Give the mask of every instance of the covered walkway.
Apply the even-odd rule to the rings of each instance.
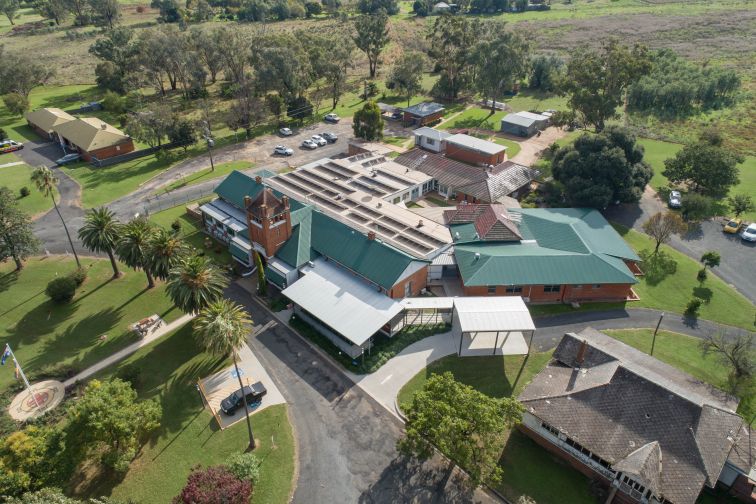
[[[523,355],[529,353],[529,344],[532,340],[536,327],[522,298],[517,296],[496,296],[494,297],[466,297],[454,299],[454,327],[459,336],[457,352],[459,356],[504,355]]]

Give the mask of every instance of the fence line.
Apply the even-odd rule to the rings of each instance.
[[[188,191],[182,195],[172,195],[169,193],[162,195],[158,194],[152,197],[146,199],[143,203],[143,213],[147,215],[169,209],[191,201],[214,195],[214,187],[210,187],[199,191]]]

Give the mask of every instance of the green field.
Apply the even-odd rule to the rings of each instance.
[[[9,343],[30,377],[46,374],[59,375],[63,367],[80,370],[117,351],[136,340],[136,336],[128,330],[128,325],[153,314],[158,314],[169,322],[181,315],[166,296],[162,283],[150,291],[146,289],[147,282],[144,274],[120,266],[125,276],[113,281],[110,261],[85,259],[81,262],[88,271],[88,278],[78,290],[74,300],[70,304],[58,305],[51,302],[44,293],[47,283],[57,276],[66,275],[75,270],[75,262],[70,258],[52,256],[30,259],[20,273],[14,273],[12,261],[0,265],[0,342]],[[13,372],[0,373],[0,392],[14,382]]]
[[[112,375],[125,366],[134,366],[140,369],[141,383],[137,389],[142,398],[158,397],[164,410],[161,427],[144,448],[121,481],[97,481],[84,488],[80,488],[78,493],[93,495],[107,494],[119,499],[129,499],[138,502],[170,502],[183,486],[192,467],[200,464],[205,467],[224,463],[230,455],[244,451],[249,441],[245,423],[241,422],[223,431],[218,430],[215,420],[202,403],[195,386],[197,379],[219,371],[229,364],[226,359],[217,359],[199,350],[194,341],[191,325],[186,326],[142,349],[106,373],[105,377]],[[294,474],[294,441],[285,405],[276,405],[252,415],[253,428],[258,445],[254,453],[262,460],[260,481],[254,488],[252,504],[284,504],[288,502]]]
[[[177,189],[194,185],[213,179],[226,176],[231,172],[235,170],[241,171],[249,169],[253,166],[253,163],[246,161],[234,161],[215,165],[215,169],[208,168],[198,171],[180,179],[162,188],[159,192],[169,192]]]
[[[30,179],[33,168],[25,164],[18,165],[0,168],[0,185],[9,188],[17,198],[17,201],[20,209],[32,217],[45,213],[53,207],[53,203],[49,197],[44,197],[36,188]],[[0,155],[0,165],[21,161],[18,157],[11,153]],[[30,194],[25,197],[21,197],[19,192],[22,187],[26,187],[30,190]],[[58,198],[57,190],[54,197]]]

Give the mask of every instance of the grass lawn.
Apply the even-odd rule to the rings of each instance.
[[[187,203],[155,213],[149,216],[149,220],[158,225],[166,229],[170,229],[173,222],[177,220],[181,223],[181,237],[192,247],[196,249],[205,251],[206,255],[216,261],[222,266],[227,266],[233,264],[233,259],[232,259],[227,246],[214,241],[214,245],[220,245],[220,252],[216,252],[216,249],[208,250],[205,246],[205,238],[208,236],[200,230],[199,223],[188,216],[186,212],[186,206],[192,202]],[[209,199],[206,198],[195,202],[205,201]]]
[[[501,118],[507,113],[503,111],[498,111],[492,115],[490,109],[485,109],[477,107],[471,107],[466,109],[459,114],[445,121],[437,127],[442,130],[451,129],[478,128],[499,131]]]
[[[694,295],[708,301],[703,304],[699,313],[699,318],[739,327],[753,331],[755,309],[751,302],[716,276],[711,274],[701,287],[696,278],[697,272],[702,267],[699,263],[666,245],[662,245],[660,250],[677,265],[673,274],[653,273],[651,264],[641,265],[646,274],[634,288],[641,300],[627,305],[651,308],[679,313],[683,313],[688,302]],[[644,250],[653,250],[653,240],[644,234],[616,226],[618,231],[636,252]]]
[[[51,209],[53,205],[51,199],[43,196],[34,186],[30,179],[32,171],[32,167],[24,164],[0,168],[0,186],[8,187],[16,197],[20,209],[31,216],[39,215]],[[20,161],[20,159],[13,154],[8,154],[0,155],[0,165]],[[19,192],[22,187],[27,187],[30,191],[29,195],[22,198]],[[56,198],[58,197],[56,190]]]
[[[79,488],[79,493],[90,495],[107,494],[119,499],[130,499],[136,502],[170,502],[184,485],[191,468],[197,465],[208,466],[222,464],[233,454],[244,451],[248,441],[245,423],[241,422],[224,431],[220,431],[209,410],[205,409],[195,387],[198,377],[204,377],[225,367],[229,363],[224,359],[218,359],[200,351],[194,341],[191,325],[189,324],[160,340],[140,350],[114,368],[109,369],[105,376],[111,376],[126,365],[140,368],[141,382],[137,388],[141,398],[158,397],[162,405],[163,415],[160,429],[143,449],[121,481],[100,480],[86,488]],[[252,504],[285,504],[289,500],[294,472],[294,443],[285,405],[275,405],[252,416],[253,429],[259,445],[255,452],[262,462],[261,479],[254,489]]]
[[[503,138],[495,136],[492,139],[492,141],[500,145],[507,147],[506,153],[508,160],[515,156],[520,152],[521,148],[518,142]]]
[[[704,356],[700,347],[700,340],[687,335],[666,331],[659,331],[654,348],[654,356],[660,360],[722,390],[729,390],[728,379],[729,369],[716,354],[711,354]],[[644,352],[649,353],[651,348],[653,333],[653,329],[633,329],[631,330],[607,330],[606,333],[619,340]],[[756,413],[756,397],[741,397],[741,401],[738,411],[744,419],[752,419]],[[751,391],[756,393],[756,387]]]
[[[0,341],[11,345],[28,375],[32,377],[47,374],[57,375],[56,368],[64,366],[80,370],[135,341],[135,336],[126,326],[156,312],[169,322],[181,315],[166,297],[162,283],[152,290],[146,291],[146,279],[143,273],[121,267],[126,274],[118,280],[111,280],[112,271],[108,260],[83,259],[83,266],[88,269],[88,278],[78,290],[73,302],[66,305],[55,305],[43,293],[47,283],[57,276],[67,275],[75,269],[74,260],[59,256],[30,259],[20,273],[13,272],[12,261],[0,265]],[[14,382],[13,372],[0,373],[0,392]],[[104,341],[99,340],[102,335],[108,335]]]
[[[215,165],[215,171],[208,168],[201,170],[174,182],[162,188],[159,192],[169,192],[180,188],[195,185],[213,179],[225,176],[235,170],[243,171],[252,167],[253,163],[246,161],[233,161]]]
[[[645,151],[644,158],[653,168],[654,174],[649,184],[656,191],[659,187],[668,185],[668,180],[661,173],[664,169],[664,161],[669,158],[673,157],[682,147],[682,145],[663,141],[644,138],[639,138],[638,143],[643,146]]]

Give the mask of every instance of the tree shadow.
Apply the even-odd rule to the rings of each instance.
[[[699,240],[703,238],[704,232],[702,227],[701,222],[696,221],[694,222],[688,222],[686,232],[682,235],[682,239],[688,241],[695,240]]]
[[[14,326],[7,328],[7,331],[15,343],[31,344],[36,342],[42,337],[55,331],[58,326],[74,315],[80,305],[76,303],[57,304],[48,299],[24,314]],[[14,309],[32,299],[45,291],[43,291],[17,305]]]
[[[7,290],[16,283],[20,275],[19,271],[14,270],[0,275],[0,292],[3,292]]]
[[[655,253],[650,250],[642,250],[639,254],[643,262],[642,265],[644,273],[644,277],[647,284],[653,286],[658,284],[668,276],[674,274],[677,268],[677,263],[671,255],[662,250]]]
[[[711,300],[713,296],[713,291],[709,288],[702,285],[697,287],[693,288],[693,296],[697,297],[704,301],[707,305]]]

